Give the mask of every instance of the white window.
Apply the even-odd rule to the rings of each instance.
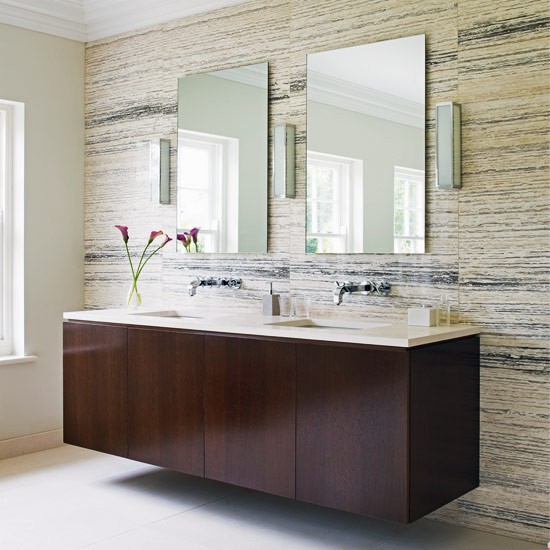
[[[355,209],[361,209],[363,200],[362,189],[362,161],[339,156],[307,151],[307,207],[306,252],[331,253],[361,251],[362,247],[363,230],[362,217]]]
[[[23,354],[23,211],[23,193],[24,181],[23,177],[24,117],[24,104],[0,100],[0,356]]]
[[[178,131],[178,155],[181,160],[178,164],[178,212],[177,221],[178,233],[196,227],[200,228],[199,238],[200,252],[223,252],[238,248],[238,140],[233,138],[183,130]]]
[[[394,253],[425,253],[425,190],[424,171],[396,166],[394,170]]]

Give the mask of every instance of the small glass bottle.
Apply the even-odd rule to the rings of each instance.
[[[441,295],[440,300],[437,307],[437,326],[450,326],[450,305],[448,299],[446,295]]]

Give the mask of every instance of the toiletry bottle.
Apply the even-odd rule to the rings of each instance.
[[[277,316],[280,314],[279,299],[279,294],[273,294],[273,283],[270,283],[270,289],[269,294],[263,295],[263,316]]]
[[[441,295],[440,300],[437,307],[437,326],[450,326],[450,305],[448,299],[446,295]]]

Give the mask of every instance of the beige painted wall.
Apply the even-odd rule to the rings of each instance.
[[[84,102],[84,44],[11,26],[0,24],[0,98],[25,103],[25,329],[26,353],[38,355],[36,363],[0,366],[0,441],[61,428],[62,424],[62,344],[61,327],[62,311],[82,308],[83,302],[83,224]]]

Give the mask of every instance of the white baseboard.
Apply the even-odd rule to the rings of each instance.
[[[45,432],[0,441],[0,460],[14,457],[58,447],[63,445],[63,429],[58,429]]]

